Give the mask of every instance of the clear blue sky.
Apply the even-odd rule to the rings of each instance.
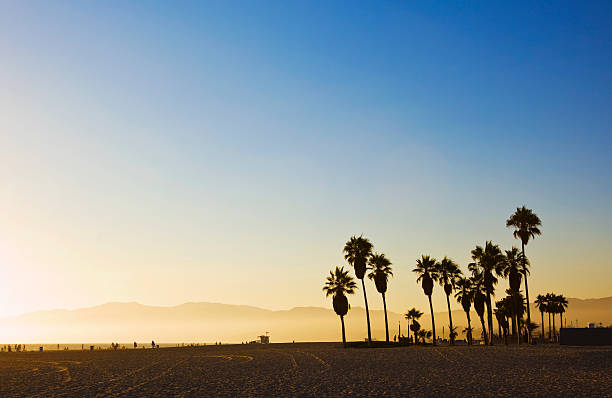
[[[542,217],[544,235],[527,247],[533,264],[533,295],[552,289],[569,297],[611,296],[612,270],[608,246],[612,230],[612,111],[612,5],[608,2],[467,2],[436,4],[429,2],[236,2],[12,1],[0,3],[0,208],[0,270],[12,283],[0,289],[0,315],[45,308],[82,306],[113,300],[133,300],[151,304],[175,304],[189,300],[255,304],[273,309],[301,305],[328,305],[320,290],[327,269],[342,263],[341,246],[351,234],[365,233],[395,263],[396,277],[390,284],[389,308],[396,311],[427,303],[410,270],[418,254],[452,255],[465,269],[471,248],[489,238],[507,248],[516,243],[503,223],[516,207],[525,204]],[[65,283],[74,287],[59,294],[56,287]],[[30,286],[40,294],[32,295],[23,286]]]

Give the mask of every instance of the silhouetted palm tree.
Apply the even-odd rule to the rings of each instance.
[[[517,292],[511,289],[506,289],[507,296],[502,299],[504,312],[507,317],[511,318],[512,322],[512,328],[516,333],[515,338],[517,339],[517,343],[520,339],[520,327],[522,318],[525,311],[525,300],[520,290]]]
[[[423,313],[415,308],[414,307],[404,314],[405,317],[409,322],[412,321],[412,325],[408,328],[414,332],[414,339],[416,345],[417,339],[417,333],[420,328],[420,325],[417,320],[423,315]]]
[[[437,269],[439,277],[438,281],[441,286],[443,286],[446,296],[449,319],[449,330],[452,331],[454,330],[453,326],[451,309],[450,306],[450,295],[456,287],[457,280],[462,274],[457,264],[452,260],[445,256],[437,265]],[[450,335],[450,342],[452,346],[454,343],[454,337],[452,333]]]
[[[372,245],[367,238],[361,237],[352,236],[346,243],[343,250],[345,258],[350,265],[354,267],[356,277],[361,280],[363,291],[366,311],[366,315],[368,335],[368,345],[371,346],[371,332],[369,310],[364,279],[367,267],[367,263],[372,251]]]
[[[344,318],[348,311],[349,307],[348,300],[346,295],[354,294],[354,290],[356,289],[356,284],[348,272],[344,270],[344,267],[336,267],[334,271],[330,271],[330,275],[328,277],[323,289],[327,297],[331,295],[333,296],[333,306],[334,310],[341,320],[343,345],[346,347],[346,340]]]
[[[568,302],[566,298],[562,295],[558,295],[557,294],[556,299],[558,305],[558,309],[560,316],[560,328],[563,328],[563,314],[568,306]]]
[[[544,312],[548,312],[546,307],[547,303],[546,297],[544,295],[538,294],[535,301],[535,304],[538,309],[541,313],[541,340],[544,341]]]
[[[414,345],[418,344],[418,339],[417,335],[421,328],[421,327],[420,323],[416,320],[413,320],[411,324],[410,325],[410,330],[413,331],[415,338]]]
[[[529,264],[528,260],[523,258],[522,254],[515,246],[510,250],[506,250],[503,262],[503,276],[508,278],[511,292],[513,292],[512,297],[516,298],[520,290],[521,280],[524,273],[528,273],[527,267]],[[519,324],[518,311],[518,303],[512,303],[512,314],[513,318],[512,325],[512,331],[513,337],[520,345],[520,337],[518,329]]]
[[[498,322],[499,331],[499,335],[503,337],[505,344],[508,344],[507,340],[508,330],[508,323],[507,318],[512,316],[511,311],[507,307],[507,303],[503,298],[502,300],[496,301],[495,304],[496,307],[494,311],[494,314]]]
[[[385,294],[387,290],[388,278],[393,275],[390,260],[386,258],[384,254],[375,253],[370,257],[369,262],[372,269],[368,276],[369,278],[374,280],[377,290],[382,296],[384,309],[385,321],[386,342],[389,343],[389,334],[387,313],[386,300]]]
[[[477,273],[471,278],[471,282],[473,289],[473,302],[475,310],[480,319],[483,332],[485,345],[488,345],[488,340],[487,333],[484,320],[484,315],[486,298],[486,294],[484,293],[483,280],[482,276]]]
[[[470,332],[467,335],[468,345],[472,344],[471,324],[470,313],[474,293],[472,283],[470,279],[465,277],[458,278],[456,285],[457,289],[458,289],[455,295],[457,302],[461,304],[466,315],[468,324],[467,330]]]
[[[525,245],[527,245],[530,239],[535,237],[541,234],[540,226],[541,228],[541,221],[537,215],[531,210],[523,206],[517,209],[506,222],[506,226],[509,227],[514,228],[513,235],[516,239],[521,239],[522,247],[523,260],[526,260],[525,253]],[[525,285],[525,289],[527,304],[527,317],[528,323],[531,323],[529,299],[526,267],[524,267]],[[530,333],[528,338],[531,339]]]
[[[545,294],[546,304],[546,309],[548,314],[549,336],[549,341],[552,341],[552,339],[551,316],[554,310],[554,294],[550,293]],[[554,319],[553,321],[553,326],[554,324]]]
[[[425,294],[429,300],[430,309],[432,320],[433,341],[433,345],[436,345],[436,341],[435,324],[433,307],[431,297],[434,283],[438,278],[436,259],[426,255],[422,255],[421,259],[417,259],[416,268],[412,271],[418,274],[417,283],[421,282],[422,287]]]
[[[503,256],[499,247],[490,241],[486,241],[485,248],[478,246],[470,252],[475,263],[469,263],[469,268],[472,272],[474,276],[479,275],[482,279],[482,285],[486,294],[486,300],[489,335],[489,343],[493,345],[493,318],[491,296],[494,295],[494,287],[497,282],[496,275],[501,275],[503,268]]]

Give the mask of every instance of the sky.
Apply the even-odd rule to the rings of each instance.
[[[526,205],[541,217],[543,234],[526,247],[531,263],[530,296],[551,291],[570,297],[589,298],[612,296],[612,262],[608,253],[612,226],[612,31],[610,2],[449,2],[233,1],[129,2],[117,1],[0,1],[0,274],[0,317],[44,309],[85,307],[112,301],[134,301],[151,305],[174,305],[195,300],[285,309],[297,306],[332,306],[320,289],[330,268],[345,264],[341,248],[352,234],[363,234],[394,263],[387,299],[389,310],[400,312],[414,306],[426,311],[428,303],[411,270],[420,254],[453,258],[466,271],[472,249],[490,239],[505,249],[518,244],[504,222],[518,206]],[[367,284],[371,307],[383,306],[372,282]],[[434,288],[434,307],[445,309],[443,289]],[[350,301],[361,306],[361,290]]]

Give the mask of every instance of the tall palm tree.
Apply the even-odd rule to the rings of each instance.
[[[390,260],[386,258],[384,254],[373,253],[368,261],[372,269],[368,276],[369,278],[374,280],[378,292],[381,293],[384,307],[385,322],[386,342],[389,343],[389,333],[387,313],[386,300],[385,294],[387,290],[388,278],[393,275]]]
[[[527,267],[529,263],[527,259],[523,258],[523,254],[515,247],[510,250],[506,250],[503,260],[503,276],[509,280],[510,289],[512,292],[511,297],[517,298],[520,290],[521,280],[524,272],[528,273]],[[513,318],[512,325],[512,333],[518,344],[520,344],[520,335],[518,329],[519,322],[518,313],[518,303],[512,303],[512,314]]]
[[[413,308],[408,311],[404,314],[405,317],[409,322],[412,321],[412,326],[408,327],[414,332],[414,339],[416,345],[417,339],[417,333],[420,328],[420,323],[419,325],[417,320],[424,314],[422,312],[413,307]]]
[[[346,339],[344,317],[347,313],[349,308],[348,300],[346,295],[354,294],[354,292],[357,286],[353,279],[343,267],[336,267],[335,270],[331,271],[322,290],[326,293],[326,297],[333,295],[333,307],[336,314],[340,317],[342,330],[342,339],[344,347],[346,347]]]
[[[525,247],[531,238],[535,239],[536,236],[541,235],[541,231],[540,228],[542,224],[539,218],[531,209],[527,209],[525,205],[520,208],[517,208],[514,214],[513,213],[506,222],[506,226],[510,228],[514,228],[513,235],[515,239],[521,239],[525,281],[525,292],[527,303],[527,319],[529,325],[531,323],[530,312],[530,306],[525,259]],[[531,338],[531,333],[529,332],[529,341]]]
[[[541,312],[541,331],[540,335],[542,341],[544,341],[544,312],[548,311],[547,310],[546,308],[547,302],[546,298],[544,295],[538,294],[535,301],[536,308]]]
[[[373,246],[368,239],[361,236],[357,237],[353,235],[346,243],[344,249],[343,248],[344,257],[351,266],[353,266],[357,278],[361,279],[365,304],[368,336],[368,345],[371,346],[371,332],[369,310],[364,279],[367,267],[367,263],[372,251]]]
[[[457,282],[462,274],[457,264],[452,260],[445,256],[437,265],[439,278],[438,281],[441,286],[443,286],[446,296],[449,319],[449,330],[452,331],[454,330],[450,305],[450,295],[456,287]],[[454,345],[454,335],[451,333],[449,337],[451,345]]]
[[[472,331],[470,315],[471,306],[473,299],[474,294],[473,289],[472,283],[470,279],[466,277],[460,277],[457,281],[456,285],[457,289],[455,296],[457,302],[461,304],[466,315],[468,324],[468,327],[466,328],[467,334],[468,345],[472,344]]]
[[[421,259],[417,259],[416,268],[412,271],[418,274],[417,283],[421,282],[422,287],[425,294],[429,300],[430,309],[432,320],[433,345],[436,345],[435,321],[431,296],[432,294],[434,282],[438,279],[437,260],[427,255],[422,255]]]
[[[485,345],[488,345],[488,340],[486,326],[485,328],[484,316],[486,297],[484,290],[483,283],[483,279],[480,274],[476,273],[471,279],[471,283],[473,288],[473,302],[475,310],[480,319],[482,328]]]
[[[493,318],[491,298],[494,294],[494,289],[497,282],[496,276],[502,275],[503,267],[503,255],[499,246],[494,244],[490,241],[486,241],[485,247],[477,246],[471,253],[474,262],[469,264],[469,268],[473,275],[478,275],[482,277],[482,285],[485,291],[486,295],[487,316],[489,333],[489,344],[493,345]]]

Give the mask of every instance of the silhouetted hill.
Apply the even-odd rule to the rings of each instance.
[[[0,343],[61,342],[149,341],[153,339],[165,342],[237,342],[253,340],[260,334],[269,331],[273,341],[337,341],[340,333],[340,322],[332,309],[317,307],[296,307],[289,310],[274,311],[251,306],[214,303],[187,303],[170,307],[149,306],[136,303],[119,303],[113,302],[93,307],[71,310],[39,311],[18,316],[0,319]],[[580,326],[585,326],[590,322],[612,325],[612,297],[597,299],[570,299],[567,314],[568,324],[577,320]],[[346,317],[347,337],[352,340],[362,339],[366,336],[364,307],[353,306]],[[384,339],[384,316],[381,310],[371,310],[371,318],[374,338]],[[402,314],[389,312],[390,336],[397,334],[399,324],[403,335],[407,334],[407,325]],[[437,334],[448,336],[448,313],[439,311],[436,315]],[[466,326],[465,313],[456,309],[453,313],[454,324],[461,330]],[[420,321],[424,328],[431,329],[430,315],[425,314]],[[532,304],[532,317],[534,322],[540,323],[540,314]],[[476,314],[472,312],[472,326],[480,330],[480,323]]]

